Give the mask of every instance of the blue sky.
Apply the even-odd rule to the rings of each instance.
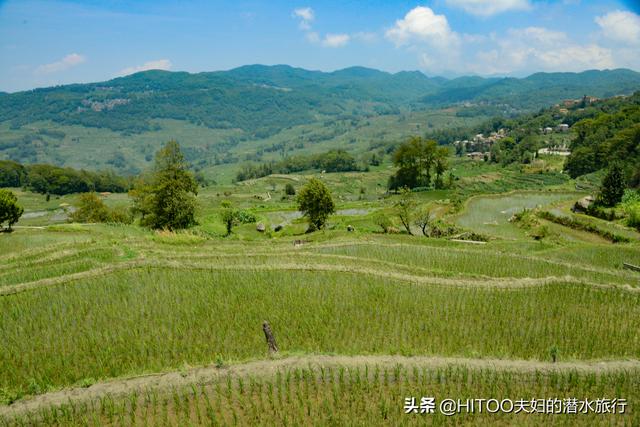
[[[640,8],[637,1],[532,0],[437,0],[420,2],[386,0],[292,1],[134,0],[0,0],[0,90],[10,92],[51,85],[105,80],[137,71],[156,68],[194,72],[228,69],[247,64],[282,64],[327,71],[358,65],[389,71],[420,70],[429,75],[455,76],[472,74],[524,76],[538,71],[575,71],[623,67],[640,70]]]

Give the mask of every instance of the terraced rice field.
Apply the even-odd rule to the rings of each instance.
[[[292,238],[244,242],[184,234],[154,234],[133,227],[63,225],[42,229],[23,229],[0,240],[0,341],[7,344],[0,348],[0,420],[6,424],[111,425],[309,424],[311,420],[339,426],[349,419],[364,425],[424,423],[420,416],[402,414],[404,395],[424,395],[425,389],[438,396],[517,397],[600,397],[637,398],[640,348],[640,281],[637,273],[622,268],[621,261],[640,263],[640,251],[636,243],[559,245],[526,241],[493,241],[484,246],[399,235],[353,235],[329,232],[310,235],[301,245]],[[462,425],[487,422],[545,425],[546,418],[477,415],[458,419]],[[625,418],[586,416],[577,419],[584,425],[639,420],[632,403]],[[264,319],[270,323],[281,351],[274,357],[268,353],[261,327]],[[167,371],[160,387],[152,376],[131,388],[123,378]],[[450,419],[437,416],[430,421],[444,424]]]

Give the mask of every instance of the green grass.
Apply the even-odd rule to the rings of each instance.
[[[23,394],[34,381],[42,390],[67,386],[87,378],[102,378],[179,368],[183,364],[211,363],[217,354],[232,361],[266,356],[260,323],[269,319],[284,352],[356,354],[425,354],[548,360],[549,347],[557,345],[564,360],[635,357],[640,351],[640,339],[636,320],[640,315],[640,294],[555,282],[541,287],[503,290],[483,287],[457,288],[407,282],[368,275],[326,271],[262,271],[238,267],[227,271],[208,271],[204,262],[203,271],[145,268],[86,279],[64,285],[33,290],[1,298],[0,309],[4,318],[0,326],[0,339],[11,344],[0,349],[0,387],[11,393]],[[223,259],[226,266],[242,260]],[[267,255],[261,263],[270,263]]]
[[[43,425],[158,425],[162,426],[249,425],[350,425],[376,426],[399,425],[509,425],[532,426],[563,425],[637,425],[640,421],[637,402],[640,398],[640,374],[636,371],[622,371],[599,374],[574,371],[535,371],[529,372],[484,370],[455,365],[436,368],[420,364],[399,365],[367,365],[359,367],[332,366],[322,367],[284,368],[268,374],[233,376],[177,388],[164,392],[151,389],[138,391],[119,399],[108,396],[88,402],[63,404],[13,421],[27,425],[37,422]],[[445,416],[439,409],[440,402],[446,398],[462,399],[491,399],[504,400],[560,399],[594,400],[598,398],[626,399],[625,414],[558,414],[526,413],[531,410],[493,413],[476,409],[474,413]],[[415,397],[418,403],[423,396],[436,398],[435,414],[404,413],[405,398]]]

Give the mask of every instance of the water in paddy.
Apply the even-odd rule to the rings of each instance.
[[[514,214],[526,209],[531,209],[561,201],[576,199],[580,196],[575,193],[557,193],[541,192],[539,193],[517,193],[501,196],[483,196],[472,199],[468,204],[464,212],[456,218],[456,223],[462,227],[481,233],[504,238],[518,238],[524,236],[524,231],[508,221]]]

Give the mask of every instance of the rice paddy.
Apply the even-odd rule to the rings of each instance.
[[[638,241],[620,244],[584,241],[534,241],[504,219],[506,206],[523,208],[569,201],[576,194],[541,192],[472,199],[455,219],[467,229],[481,229],[493,237],[484,245],[398,234],[377,234],[371,219],[373,212],[389,209],[389,200],[349,202],[328,231],[301,236],[301,219],[289,218],[289,234],[259,235],[252,224],[239,228],[232,238],[219,238],[206,218],[215,216],[215,208],[205,207],[202,225],[187,233],[153,233],[134,226],[63,224],[40,224],[0,236],[0,343],[0,425],[395,425],[437,424],[548,425],[548,415],[468,414],[452,418],[439,414],[404,414],[403,398],[428,392],[436,397],[575,398],[615,397],[628,399],[627,415],[590,415],[552,418],[559,425],[633,425],[638,422],[637,403],[640,375],[640,275],[621,266],[623,262],[640,264]],[[262,329],[262,321],[269,322],[281,351],[269,354]],[[280,201],[277,209],[255,210],[260,218],[281,217],[290,202]],[[486,231],[482,223],[496,217],[499,224]],[[345,223],[357,223],[357,233],[342,230]],[[130,381],[141,381],[134,389],[118,386]]]

